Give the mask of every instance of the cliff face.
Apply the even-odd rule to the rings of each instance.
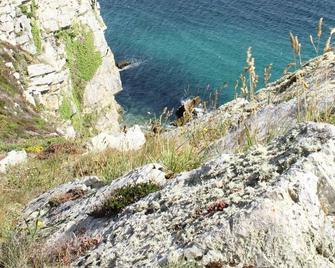
[[[24,95],[27,101],[41,108],[49,118],[56,118],[58,122],[71,121],[72,125],[79,131],[88,127],[100,131],[105,130],[118,131],[118,113],[119,107],[113,96],[122,88],[119,73],[114,61],[114,57],[104,37],[105,26],[99,11],[99,4],[94,0],[62,0],[58,1],[48,0],[10,0],[0,2],[0,40],[22,48],[33,55],[36,60],[15,76],[24,84]],[[14,65],[13,72],[18,72]]]

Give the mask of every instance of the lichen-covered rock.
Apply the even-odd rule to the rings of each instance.
[[[127,186],[148,183],[152,183],[162,188],[167,182],[162,166],[158,164],[150,164],[132,171],[128,174],[114,181],[109,186],[104,186],[104,182],[95,177],[88,177],[76,180],[73,182],[62,185],[40,196],[28,205],[25,211],[25,218],[32,224],[38,220],[46,227],[58,225],[56,229],[42,228],[39,232],[40,235],[47,238],[47,251],[52,251],[56,245],[62,245],[72,239],[74,234],[80,233],[84,230],[85,236],[92,237],[98,235],[103,236],[104,231],[108,231],[108,225],[113,224],[113,219],[109,218],[96,218],[89,215],[102,206],[106,199],[119,189]]]
[[[122,87],[118,68],[115,65],[114,57],[105,39],[104,32],[106,27],[100,14],[98,1],[90,0],[61,0],[57,1],[49,0],[8,0],[0,2],[0,41],[8,42],[14,46],[19,45],[34,56],[36,61],[27,66],[27,76],[21,78],[26,84],[24,95],[31,104],[44,108],[50,119],[57,115],[61,119],[70,119],[64,114],[64,98],[67,97],[66,102],[76,103],[81,101],[80,109],[83,114],[94,115],[96,127],[98,131],[106,130],[119,132],[119,107],[115,100],[114,96]],[[81,100],[74,100],[73,96],[78,97],[78,85],[73,81],[70,67],[67,62],[69,56],[65,41],[58,37],[61,33],[76,25],[84,26],[93,36],[95,49],[100,53],[101,63],[94,75],[80,90]]]
[[[4,173],[11,167],[22,163],[26,161],[27,157],[27,153],[23,150],[24,151],[12,151],[8,153],[5,157],[5,158],[0,161],[0,173]]]
[[[79,230],[84,230],[87,237],[101,236],[99,244],[87,251],[85,255],[73,262],[73,266],[102,267],[155,267],[192,261],[207,267],[335,267],[334,197],[335,189],[335,127],[327,124],[305,123],[292,128],[288,133],[264,146],[256,146],[242,154],[224,154],[196,170],[178,175],[174,180],[166,182],[161,168],[149,165],[113,182],[110,186],[94,190],[76,201],[71,201],[52,208],[47,202],[55,192],[63,191],[64,186],[45,194],[29,204],[25,212],[25,218],[32,224],[38,217],[46,226],[38,232],[46,238],[46,249],[51,248],[56,243],[72,239]],[[112,191],[130,181],[144,182],[152,179],[161,185],[162,189],[127,207],[116,216],[111,217],[95,218],[91,213],[94,208],[100,205]]]

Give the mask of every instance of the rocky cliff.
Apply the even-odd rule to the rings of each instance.
[[[78,132],[90,128],[97,131],[106,130],[113,132],[118,132],[119,107],[114,98],[115,94],[122,89],[119,73],[114,61],[113,55],[105,40],[104,34],[105,26],[100,15],[98,1],[90,0],[68,0],[64,1],[40,0],[10,0],[0,2],[0,41],[20,48],[31,54],[33,60],[28,64],[19,70],[14,64],[12,70],[16,77],[24,87],[24,95],[27,101],[43,110],[46,117],[50,120],[56,116],[58,125],[65,126],[71,123]],[[6,46],[6,53],[12,55],[16,52]],[[10,65],[10,61],[5,63]]]

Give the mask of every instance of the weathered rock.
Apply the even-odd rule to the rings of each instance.
[[[327,124],[308,123],[299,125],[266,146],[257,146],[242,154],[226,154],[196,170],[178,175],[176,179],[166,184],[160,171],[154,166],[145,167],[115,181],[109,186],[91,191],[80,199],[63,204],[56,208],[51,208],[48,201],[53,194],[75,186],[70,185],[62,186],[39,197],[28,206],[25,212],[26,219],[33,224],[37,216],[46,226],[38,232],[47,239],[46,248],[52,248],[52,245],[73,239],[78,230],[85,230],[85,235],[89,237],[101,235],[100,243],[74,262],[72,266],[131,267],[157,267],[171,263],[181,263],[185,261],[196,261],[202,266],[212,267],[214,265],[242,267],[335,267],[334,195],[335,186],[335,127]],[[88,215],[92,209],[102,203],[109,194],[129,181],[146,181],[158,178],[163,188],[159,192],[152,194],[129,206],[115,217],[97,218]],[[58,228],[48,228],[56,224]]]
[[[50,119],[58,119],[57,123],[62,124],[60,108],[61,110],[63,97],[74,95],[69,66],[66,64],[67,58],[64,39],[56,38],[58,34],[74,25],[82,25],[92,32],[96,49],[101,53],[102,63],[92,78],[83,89],[83,99],[81,107],[84,114],[95,114],[98,132],[105,130],[119,132],[119,107],[115,100],[114,95],[122,89],[119,71],[115,64],[114,57],[105,39],[104,32],[106,27],[100,14],[98,1],[86,0],[61,0],[57,1],[45,0],[36,1],[28,0],[8,0],[0,2],[0,41],[8,42],[12,45],[18,45],[33,55],[33,61],[28,64],[26,77],[22,77],[26,85],[24,95],[29,103],[40,107],[44,107],[45,113]],[[40,39],[41,47],[36,47],[32,33],[33,29],[32,14],[27,14],[34,2],[36,4],[33,16],[42,34],[34,38]],[[76,103],[73,99],[69,98],[69,102]],[[104,118],[108,117],[108,123]]]
[[[96,177],[87,177],[62,185],[55,189],[49,191],[39,197],[30,204],[25,211],[28,221],[34,222],[38,218],[46,227],[55,223],[59,226],[50,233],[47,229],[42,229],[38,232],[43,236],[50,237],[48,250],[52,251],[54,247],[67,241],[72,239],[74,233],[78,232],[87,231],[88,236],[102,235],[102,229],[108,230],[104,227],[109,222],[113,222],[113,219],[99,219],[89,216],[96,209],[103,204],[105,200],[117,190],[127,186],[146,183],[153,183],[162,187],[166,184],[165,174],[161,165],[157,164],[150,164],[132,171],[121,178],[113,181],[109,186],[103,186],[104,183]],[[69,194],[81,192],[81,194],[74,196],[77,198],[70,198]],[[63,198],[67,195],[67,199]]]
[[[145,143],[146,139],[144,134],[139,126],[136,125],[131,128],[127,129],[126,131],[116,135],[105,133],[101,133],[90,140],[88,147],[91,151],[102,151],[108,149],[114,149],[120,151],[135,151],[141,149]]]
[[[24,151],[12,151],[8,153],[5,158],[0,161],[0,173],[6,173],[7,169],[11,167],[22,163],[26,161],[27,157],[27,153]]]
[[[57,130],[58,133],[68,139],[72,139],[76,138],[77,134],[75,130],[70,121],[66,121],[63,126],[59,127]]]

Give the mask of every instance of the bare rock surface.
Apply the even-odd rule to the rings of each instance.
[[[24,151],[12,151],[8,153],[5,157],[5,158],[0,161],[0,173],[4,173],[11,167],[22,163],[26,161],[28,156],[27,157],[27,153],[23,150]]]
[[[100,244],[87,251],[85,255],[73,262],[73,266],[84,267],[156,267],[187,261],[196,261],[199,265],[209,267],[335,267],[335,232],[334,228],[335,182],[335,126],[318,123],[304,123],[293,127],[284,135],[263,146],[255,146],[243,154],[224,154],[196,170],[178,175],[174,180],[166,181],[162,168],[157,165],[149,165],[136,170],[104,187],[96,187],[97,183],[92,183],[92,179],[85,179],[61,186],[41,196],[28,205],[25,211],[25,219],[32,223],[38,219],[42,221],[45,227],[40,230],[40,234],[47,239],[46,248],[61,242],[73,239],[79,230],[84,230],[87,237],[101,235]],[[98,206],[117,188],[129,183],[138,183],[152,180],[162,186],[161,190],[148,196],[126,208],[115,217],[94,218],[90,213]],[[54,195],[77,187],[82,187],[86,189],[84,196],[52,208],[49,201]],[[99,182],[96,177],[93,182]]]
[[[145,136],[141,129],[139,125],[136,125],[119,134],[111,134],[103,132],[96,136],[92,138],[89,142],[88,147],[90,151],[94,151],[96,152],[103,151],[107,149],[114,149],[118,151],[135,151],[141,149],[146,142]]]

